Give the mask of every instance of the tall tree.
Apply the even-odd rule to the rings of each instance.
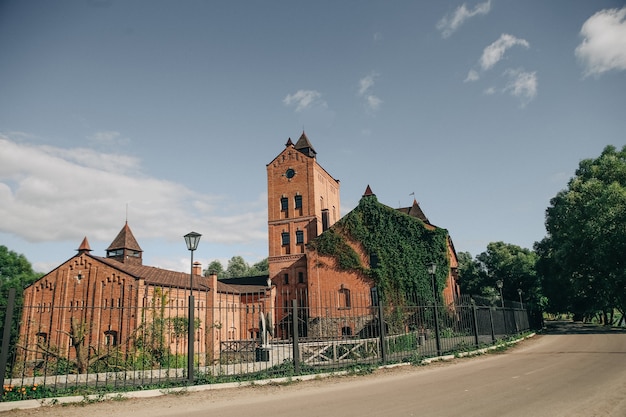
[[[601,312],[607,316],[616,307],[622,314],[626,313],[626,227],[626,145],[619,151],[613,146],[607,146],[598,158],[581,160],[574,177],[569,180],[567,189],[560,191],[551,201],[546,213],[546,237],[535,245],[541,257],[538,266],[550,301],[549,310],[556,312],[570,311],[578,318]]]
[[[40,278],[44,274],[34,272],[30,263],[24,255],[9,250],[6,246],[0,245],[0,328],[4,328],[4,323],[7,309],[8,295],[10,288],[16,288],[16,314],[13,315],[13,320],[11,324],[10,346],[15,348],[19,329],[19,324],[21,309],[23,302],[23,291],[26,287]]]
[[[220,278],[224,278],[225,272],[224,268],[222,264],[219,260],[215,260],[211,262],[210,262],[206,269],[204,271],[204,276],[208,276],[212,273],[216,273],[219,279]]]
[[[474,295],[479,295],[492,298],[499,297],[499,290],[497,286],[497,281],[502,281],[503,286],[502,290],[505,300],[517,301],[521,298],[526,305],[531,304],[533,308],[540,309],[544,302],[539,280],[535,269],[537,257],[534,251],[515,245],[502,242],[493,242],[488,244],[486,251],[478,255],[473,261],[470,254],[461,252],[459,256],[459,268],[461,288],[462,292]],[[518,290],[522,291],[521,297]]]
[[[252,265],[251,269],[249,271],[251,275],[265,275],[269,273],[269,260],[270,259],[266,258]]]
[[[475,295],[486,295],[486,287],[489,287],[489,283],[487,283],[485,271],[481,270],[481,264],[476,260],[474,260],[469,252],[459,252],[457,255],[458,262],[459,282],[460,289],[462,294]]]
[[[234,256],[228,261],[228,265],[226,269],[226,276],[231,278],[247,276],[250,268],[246,261],[245,261],[243,257],[239,256]]]

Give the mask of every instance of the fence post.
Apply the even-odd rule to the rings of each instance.
[[[490,324],[491,330],[492,342],[495,342],[496,340],[494,326],[492,308],[490,307],[487,309],[489,310],[489,314]]]
[[[472,302],[471,305],[472,312],[473,326],[475,342],[475,345],[478,349],[479,345],[479,333],[477,316],[477,312],[475,303]]]
[[[4,384],[6,369],[8,361],[9,350],[9,346],[11,331],[11,327],[13,318],[13,314],[15,305],[15,295],[16,291],[14,287],[9,289],[8,297],[7,308],[5,316],[4,328],[2,341],[2,345],[0,353],[0,381]]]
[[[380,298],[380,294],[378,293],[377,288],[373,288],[373,290],[377,290],[372,292],[373,300],[375,304],[378,308],[378,316],[380,347],[380,353],[382,362],[385,363],[387,362],[387,351],[385,337],[386,339],[386,334],[384,320],[384,311],[382,303]]]
[[[297,376],[300,372],[300,358],[298,342],[299,342],[298,325],[298,300],[293,298],[292,303],[292,317],[293,349],[294,372]]]
[[[440,335],[438,311],[437,304],[437,299],[435,298],[433,303],[434,317],[435,332],[436,340],[436,344],[437,356],[441,356],[441,342]]]

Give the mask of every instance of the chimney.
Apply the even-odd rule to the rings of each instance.
[[[202,273],[201,263],[198,261],[197,261],[193,263],[192,274],[195,275],[201,275]]]

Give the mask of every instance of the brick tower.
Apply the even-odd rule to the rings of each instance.
[[[286,143],[285,148],[274,160],[267,165],[268,195],[269,271],[272,282],[277,286],[280,300],[277,305],[286,307],[297,290],[307,288],[307,264],[305,244],[340,219],[340,183],[316,162],[316,153],[304,131],[294,146],[290,138]]]

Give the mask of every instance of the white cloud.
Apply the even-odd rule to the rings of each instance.
[[[487,70],[491,68],[501,60],[507,50],[514,46],[519,45],[529,49],[529,44],[527,41],[508,34],[502,34],[500,38],[485,48],[480,59],[480,65],[482,70]]]
[[[372,73],[369,75],[364,77],[359,80],[359,90],[358,95],[362,96],[370,90],[373,86],[375,82],[375,78],[377,75],[376,73]]]
[[[478,72],[472,69],[472,70],[469,71],[467,76],[464,82],[470,82],[477,81],[480,77]]]
[[[585,67],[585,75],[598,75],[611,70],[626,70],[626,7],[619,9],[608,9],[599,11],[588,19],[582,26],[580,33],[583,38],[582,43],[575,49],[575,54]]]
[[[30,242],[40,242],[70,239],[78,242],[87,234],[90,239],[110,241],[120,229],[127,203],[131,214],[133,231],[144,238],[179,239],[182,232],[190,228],[211,230],[211,241],[223,243],[247,242],[266,239],[266,202],[262,198],[244,210],[220,196],[204,195],[189,189],[185,185],[146,176],[136,169],[140,161],[125,155],[99,153],[86,149],[65,149],[18,142],[0,133],[0,232],[18,236]]]
[[[381,104],[382,104],[382,100],[376,96],[372,95],[367,95],[366,100],[367,106],[370,110],[375,111],[379,109]]]
[[[359,82],[358,96],[365,98],[365,104],[368,109],[372,111],[375,111],[379,109],[383,101],[378,97],[370,92],[375,84],[375,79],[380,75],[374,72],[373,72],[368,75],[360,79]]]
[[[489,13],[491,5],[491,1],[489,0],[485,2],[477,4],[472,11],[468,9],[465,3],[460,6],[450,15],[444,16],[436,25],[437,29],[441,31],[443,38],[447,38],[450,36],[468,19],[478,15],[485,15]]]
[[[505,75],[509,77],[509,81],[504,89],[505,92],[509,92],[513,96],[520,99],[522,103],[522,106],[524,106],[536,97],[537,93],[538,84],[536,72],[527,72],[520,69],[510,69],[505,71]]]
[[[313,106],[317,105],[325,108],[326,104],[322,99],[321,101],[322,94],[317,91],[313,90],[299,90],[293,94],[289,94],[283,99],[283,103],[288,106],[292,106],[295,105],[295,111],[300,112]]]

